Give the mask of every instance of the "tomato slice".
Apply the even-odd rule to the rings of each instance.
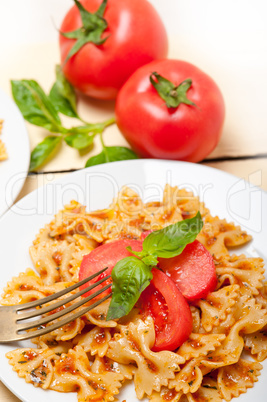
[[[141,241],[144,241],[147,236],[151,233],[152,233],[152,230],[148,230],[141,233]]]
[[[167,259],[161,258],[159,260],[159,266],[166,274],[166,275],[172,279],[185,298],[189,301],[193,301],[207,296],[209,292],[213,291],[216,287],[217,283],[216,270],[212,256],[209,252],[199,241],[195,240],[195,241],[187,245],[181,254],[175,257]]]
[[[118,261],[126,257],[133,255],[125,248],[129,246],[135,251],[142,251],[142,242],[138,240],[128,239],[123,239],[121,240],[116,240],[112,242],[104,244],[91,251],[91,252],[83,257],[80,268],[79,275],[79,281],[97,272],[106,267],[109,267],[106,271],[80,287],[81,290],[91,285],[104,277],[110,275],[112,270]],[[82,296],[84,297],[88,296],[93,293],[100,289],[113,281],[109,279],[102,284],[87,292]],[[107,294],[111,292],[111,288],[102,293],[99,297],[102,297]]]
[[[188,303],[172,280],[168,276],[158,269],[152,268],[153,278],[150,284],[143,292],[140,297],[141,309],[142,314],[146,316],[151,315],[154,321],[156,338],[155,343],[152,349],[154,351],[168,350],[172,351],[178,348],[189,336],[192,331],[192,315]]]

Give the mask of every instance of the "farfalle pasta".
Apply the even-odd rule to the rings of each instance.
[[[186,190],[166,185],[162,201],[151,201],[146,203],[130,188],[124,186],[109,208],[87,213],[85,206],[73,201],[57,214],[50,224],[41,229],[29,250],[35,270],[29,268],[6,284],[1,301],[3,305],[21,304],[50,295],[78,281],[82,258],[100,245],[118,239],[139,239],[144,231],[161,229],[170,224],[196,215],[199,210],[205,223],[197,238],[213,255],[218,280],[217,288],[204,299],[197,300],[190,306],[193,322],[193,330],[189,337],[177,350],[154,352],[155,329],[152,317],[144,317],[137,308],[120,320],[106,320],[110,301],[108,300],[69,324],[33,340],[33,347],[17,349],[6,354],[10,364],[20,377],[35,386],[60,392],[75,392],[79,402],[116,400],[125,381],[133,381],[138,399],[148,397],[151,402],[217,402],[228,401],[246,391],[258,380],[262,367],[261,363],[267,356],[267,286],[264,280],[263,259],[230,253],[230,249],[247,243],[252,238],[239,227],[218,217],[212,217],[207,209],[194,194]],[[244,350],[253,360],[242,357]]]
[[[8,156],[5,144],[4,143],[0,137],[0,162],[5,160],[9,157]],[[1,118],[0,121],[0,136],[2,132],[2,129],[4,121]]]

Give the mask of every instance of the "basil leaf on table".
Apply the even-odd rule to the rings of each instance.
[[[95,136],[94,134],[88,135],[90,134],[83,133],[85,134],[79,133],[75,134],[71,134],[65,137],[64,139],[67,144],[72,147],[79,150],[82,150],[89,147],[93,143]]]
[[[75,118],[79,118],[77,111],[76,100],[76,95],[73,87],[65,77],[60,66],[58,64],[56,67],[56,81],[52,87],[49,94],[49,98],[52,103],[57,111],[67,116]]]
[[[62,130],[61,121],[56,110],[50,100],[36,81],[32,80],[19,80],[21,81],[11,80],[12,91],[13,97],[23,116],[28,122],[33,124],[39,126],[43,127],[52,132],[61,132]]]
[[[117,263],[113,269],[111,274],[113,282],[112,289],[112,297],[107,316],[107,320],[118,318],[120,318],[128,314],[132,309],[139,298],[142,292],[149,284],[153,276],[149,267],[136,257],[132,256],[123,259]]]
[[[76,100],[76,95],[74,89],[64,76],[60,66],[56,66],[56,81],[51,90],[48,97],[37,82],[33,80],[12,80],[11,83],[13,97],[25,120],[32,124],[42,127],[53,133],[61,133],[60,137],[51,136],[44,139],[32,152],[31,156],[30,171],[35,170],[50,159],[59,143],[64,139],[67,145],[81,151],[87,152],[95,137],[98,134],[102,136],[103,131],[109,126],[115,123],[115,118],[113,117],[101,123],[94,124],[85,122],[77,113]],[[69,128],[65,128],[62,124],[58,113],[79,119],[85,125]],[[101,136],[101,140],[103,147],[104,157],[103,163],[113,160],[115,152],[110,148],[124,148],[122,147],[105,147]],[[135,154],[128,150],[128,157],[123,156],[116,157],[116,160],[132,159]],[[105,8],[106,0],[102,3],[103,10]],[[92,165],[97,164],[102,162],[93,161]],[[122,149],[119,154],[123,154]]]
[[[42,165],[43,163],[47,161],[47,160],[56,149],[62,140],[62,136],[48,136],[40,143],[34,148],[31,154],[30,166],[29,170],[32,171],[36,169]]]
[[[109,147],[105,146],[102,152],[88,159],[86,163],[85,167],[88,167],[100,164],[117,161],[134,159],[138,159],[138,156],[130,149],[126,147],[115,146],[111,146]]]
[[[196,216],[190,219],[187,219],[168,226],[160,230],[152,232],[146,237],[143,243],[143,251],[149,255],[157,255],[157,257],[170,258],[178,255],[182,252],[186,245],[193,242],[196,238],[203,226],[203,222],[199,211]]]

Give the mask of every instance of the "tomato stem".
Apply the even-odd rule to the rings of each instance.
[[[177,87],[170,81],[165,78],[156,72],[153,72],[150,76],[150,81],[153,86],[156,90],[159,95],[165,102],[168,108],[176,108],[182,103],[193,106],[196,106],[196,104],[187,98],[187,92],[192,84],[192,80],[189,78],[180,83]]]
[[[106,30],[108,26],[107,21],[103,17],[107,4],[107,0],[103,0],[99,8],[95,13],[91,13],[84,8],[80,1],[74,0],[75,3],[80,13],[82,21],[82,27],[73,31],[67,32],[60,32],[61,35],[69,39],[76,39],[75,43],[70,50],[64,62],[64,64],[82,48],[85,44],[89,43],[93,43],[96,45],[100,45],[104,43],[108,38],[102,38],[102,33]]]

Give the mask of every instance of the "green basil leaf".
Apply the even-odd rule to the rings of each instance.
[[[50,100],[36,81],[32,80],[23,80],[19,81],[11,80],[12,91],[13,97],[22,114],[25,119],[32,124],[43,127],[52,132],[61,132],[61,122],[56,110]]]
[[[158,262],[157,255],[152,254],[148,254],[145,250],[143,250],[139,252],[132,250],[131,246],[127,246],[126,248],[129,252],[133,254],[140,259],[147,265],[152,267],[157,266]]]
[[[70,134],[86,134],[91,133],[95,134],[100,133],[104,130],[105,126],[105,123],[98,123],[94,124],[88,124],[81,126],[76,126],[69,129],[66,131]]]
[[[69,101],[65,98],[62,95],[59,91],[57,84],[55,83],[52,87],[49,94],[49,98],[52,103],[57,111],[69,117],[78,118],[79,118],[77,114],[73,109]]]
[[[114,146],[110,147],[105,147],[101,153],[90,158],[88,160],[86,163],[85,167],[88,167],[100,164],[117,161],[134,159],[138,159],[138,157],[131,149],[124,147],[117,146]]]
[[[141,260],[147,265],[151,267],[153,267],[157,266],[158,262],[157,256],[155,255],[148,255],[144,257]]]
[[[76,100],[76,95],[73,87],[65,77],[60,66],[58,64],[56,67],[56,81],[52,87],[49,96],[50,101],[52,102],[56,110],[61,113],[70,117],[79,118],[77,113]]]
[[[186,245],[194,241],[197,235],[203,227],[203,222],[199,211],[196,216],[190,219],[187,219],[168,226],[163,229],[150,233],[145,239],[143,243],[143,251],[150,255],[156,255],[157,257],[170,258],[178,255],[182,252]]]
[[[111,274],[113,282],[112,289],[112,297],[107,316],[107,320],[120,318],[128,314],[138,300],[142,292],[149,284],[153,276],[149,267],[136,257],[126,257],[118,262],[113,269]]]
[[[86,163],[85,167],[88,167],[96,165],[103,164],[107,162],[104,152],[102,150],[102,152],[94,156],[89,158]]]
[[[88,147],[93,143],[95,135],[83,134],[79,133],[77,134],[71,134],[67,136],[64,138],[66,143],[70,146],[76,149],[81,150],[82,150]]]
[[[53,153],[61,142],[62,138],[61,136],[48,136],[40,143],[34,148],[31,154],[30,166],[29,170],[31,171],[35,170],[39,167],[51,157]]]

